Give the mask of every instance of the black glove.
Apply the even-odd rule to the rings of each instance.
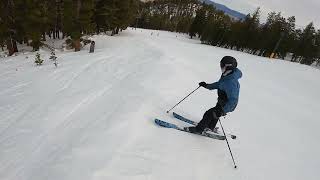
[[[205,82],[201,82],[200,81],[199,86],[206,87],[207,85],[207,83]]]

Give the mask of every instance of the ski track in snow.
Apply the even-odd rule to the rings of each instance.
[[[57,52],[59,67],[55,69],[51,61],[45,61],[44,66],[36,67],[33,63],[34,53],[3,59],[0,64],[0,179],[8,180],[83,179],[103,180],[107,179],[126,180],[198,179],[205,180],[213,179],[230,180],[265,179],[316,180],[318,176],[317,169],[320,165],[320,158],[316,155],[320,148],[315,142],[320,135],[317,130],[319,113],[318,94],[320,88],[318,83],[319,71],[311,67],[253,56],[247,54],[200,44],[197,40],[190,40],[184,35],[160,31],[158,36],[150,36],[151,30],[125,30],[118,37],[94,36],[96,43],[96,51],[92,54],[87,53],[87,49],[79,52]],[[153,122],[155,117],[185,126],[164,112],[195,88],[201,80],[212,82],[220,76],[219,61],[225,55],[233,55],[238,59],[240,68],[244,73],[241,83],[241,92],[238,110],[222,120],[227,130],[238,135],[237,140],[229,140],[239,169],[234,170],[225,141],[218,141],[155,126]],[[200,89],[174,110],[192,119],[199,120],[204,112],[215,104],[216,93]],[[42,52],[45,58],[50,55],[46,52]]]

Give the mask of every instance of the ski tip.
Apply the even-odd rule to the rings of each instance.
[[[157,125],[168,128],[172,128],[177,129],[178,127],[174,124],[169,123],[165,121],[163,121],[161,120],[156,118],[155,120],[154,120]]]
[[[154,119],[154,122],[159,125],[161,126],[163,123],[164,122],[158,119]]]
[[[176,112],[172,112],[172,115],[175,117],[179,117],[181,116],[176,113]]]

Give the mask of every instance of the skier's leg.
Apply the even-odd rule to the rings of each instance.
[[[208,128],[209,128],[213,131],[216,126],[217,123],[219,119],[222,115],[222,109],[221,107],[217,105],[217,106],[213,108],[213,113],[212,111],[213,115],[212,113],[213,116],[212,121],[209,122]]]
[[[215,128],[217,123],[219,119],[219,118],[216,113],[217,112],[213,111],[213,118],[209,123],[208,128],[209,128],[213,131],[214,131],[214,127]]]
[[[202,120],[198,123],[198,125],[194,127],[187,127],[187,130],[193,133],[200,133],[204,131],[204,129],[208,127],[210,122],[212,121],[213,117],[213,108],[212,108],[208,110],[204,113]]]
[[[204,114],[202,119],[198,124],[196,127],[199,132],[202,132],[205,128],[209,127],[209,124],[212,123],[210,122],[214,120],[214,115],[213,117],[214,112],[214,108],[210,108],[212,109],[207,110]]]

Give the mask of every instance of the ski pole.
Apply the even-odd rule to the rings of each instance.
[[[237,168],[236,164],[235,163],[235,162],[231,149],[227,138],[223,127],[221,122],[219,118],[219,122],[225,137],[226,137],[226,141],[231,155],[234,165],[234,168]]]
[[[188,97],[201,87],[200,85],[199,87],[198,87],[185,97],[178,103],[173,107],[169,110],[166,112],[168,113],[178,105]]]

